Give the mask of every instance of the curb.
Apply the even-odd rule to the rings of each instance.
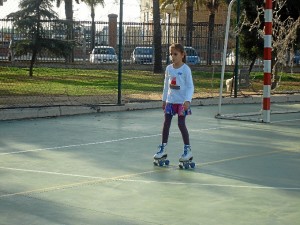
[[[12,120],[29,119],[38,118],[53,117],[66,116],[87,114],[107,112],[114,112],[127,111],[160,108],[162,103],[159,101],[154,102],[128,103],[123,105],[93,106],[94,107],[86,106],[58,106],[48,107],[26,108],[0,109],[0,120]],[[258,104],[262,102],[262,96],[258,97],[250,96],[251,97],[233,98],[222,98],[222,104]],[[291,95],[271,96],[271,103],[285,103],[300,102],[300,95],[296,95]],[[201,106],[218,105],[219,101],[219,98],[207,98],[203,99],[194,99],[192,103],[193,106]]]

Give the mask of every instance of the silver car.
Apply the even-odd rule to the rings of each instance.
[[[138,64],[152,64],[153,62],[153,48],[151,47],[136,47],[133,51],[130,59],[131,63]]]
[[[96,46],[92,51],[90,55],[90,63],[116,63],[118,62],[118,58],[114,48],[110,46]]]
[[[189,64],[195,65],[200,63],[200,58],[196,50],[192,47],[185,46],[184,49],[186,53],[186,63]]]
[[[184,49],[186,53],[186,63],[188,64],[195,65],[200,63],[200,61],[201,61],[199,56],[196,50],[192,47],[184,46]],[[170,55],[169,58],[170,62],[172,62],[172,58]]]

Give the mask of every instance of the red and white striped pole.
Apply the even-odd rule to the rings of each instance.
[[[272,6],[272,0],[265,0],[265,5],[264,14],[265,22],[264,49],[264,78],[263,99],[263,122],[269,123],[270,121],[270,102],[271,93],[270,95],[271,89],[271,81],[272,71],[271,67],[272,51],[272,21],[273,17]]]

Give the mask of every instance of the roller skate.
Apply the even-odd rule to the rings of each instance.
[[[167,158],[167,154],[165,150],[165,148],[166,144],[162,144],[158,146],[158,152],[154,155],[153,159],[154,158],[153,164],[156,166],[164,166],[164,165],[168,166],[169,164],[169,160]]]
[[[185,168],[183,169],[195,168],[195,163],[191,160],[193,160],[193,156],[192,154],[190,145],[185,145],[184,148],[183,153],[179,159],[179,168],[181,169]]]

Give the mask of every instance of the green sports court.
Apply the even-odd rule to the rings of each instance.
[[[64,224],[69,225],[80,224],[121,225],[175,225],[179,224],[200,225],[235,225],[244,224],[281,225],[286,224],[295,225],[300,223],[300,113],[271,114],[271,123],[258,123],[247,121],[216,119],[217,106],[192,106],[193,115],[187,118],[187,122],[196,168],[187,170],[178,168],[178,159],[182,149],[182,138],[177,126],[177,117],[173,118],[169,142],[167,148],[170,165],[166,167],[154,166],[152,158],[160,141],[163,118],[162,109],[152,109],[118,112],[109,112],[51,118],[0,121],[0,224],[10,225],[29,224]],[[223,105],[223,113],[256,111],[260,104],[241,104],[239,105]],[[300,104],[287,105],[275,102],[272,109],[280,109],[288,107],[300,110]]]

